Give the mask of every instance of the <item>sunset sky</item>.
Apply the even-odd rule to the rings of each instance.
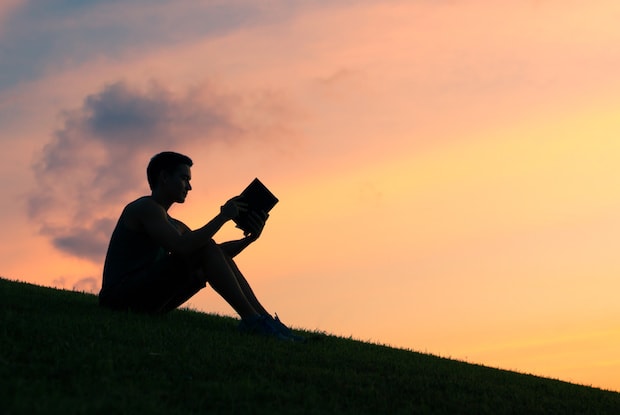
[[[150,156],[162,150],[175,150],[193,157],[193,189],[184,205],[175,205],[169,213],[196,229],[214,216],[222,204],[258,176],[279,198],[261,238],[237,259],[264,304],[290,325],[526,373],[620,391],[620,39],[620,3],[616,0],[588,2],[574,0],[332,1],[64,0],[5,0],[0,3],[0,177],[2,181],[0,275],[37,284],[98,293],[103,259],[112,227],[125,203],[149,192],[144,172]],[[233,310],[208,287],[188,303],[193,309],[233,316]],[[216,238],[221,241],[242,236],[229,225]]]

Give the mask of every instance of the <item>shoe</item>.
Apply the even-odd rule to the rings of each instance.
[[[305,342],[305,338],[296,334],[288,327],[283,323],[281,321],[276,312],[275,318],[271,318],[273,324],[278,331],[286,336],[290,337],[293,341],[298,342]]]
[[[245,333],[261,335],[269,337],[273,337],[285,341],[294,341],[293,338],[286,335],[275,326],[270,316],[258,316],[248,319],[243,319],[240,323],[238,327],[240,331]]]

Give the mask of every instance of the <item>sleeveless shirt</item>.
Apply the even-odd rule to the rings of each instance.
[[[133,231],[124,224],[125,209],[117,222],[111,237],[104,264],[102,287],[100,295],[105,295],[106,291],[112,289],[126,278],[146,270],[157,261],[166,257],[169,253],[156,242],[144,233]]]

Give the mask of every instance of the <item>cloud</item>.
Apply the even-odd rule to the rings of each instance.
[[[20,6],[22,6],[25,0],[4,0],[0,5],[0,24],[4,23]],[[0,34],[2,31],[0,28]]]
[[[54,245],[59,249],[73,254],[79,257],[88,258],[96,260],[100,258],[101,254],[106,250],[109,237],[115,223],[111,218],[103,218],[95,220],[91,223],[65,230],[54,230],[48,229],[47,232],[52,237]]]
[[[216,38],[257,27],[269,26],[303,14],[304,10],[317,6],[314,1],[308,0],[293,2],[280,1],[270,2],[257,2],[245,0],[233,0],[226,2],[201,2],[193,0],[158,1],[140,0],[113,1],[107,0],[74,1],[62,0],[49,1],[17,0],[2,0],[0,7],[0,82],[0,91],[17,83],[32,81],[60,68],[68,69],[90,61],[103,58],[112,60],[126,61],[153,51]]]
[[[86,277],[88,278],[83,278],[75,282],[72,287],[73,291],[77,291],[87,293],[96,294],[100,286],[100,279],[92,277]]]
[[[28,197],[28,215],[39,227],[42,234],[48,237],[56,248],[71,255],[97,262],[102,261],[112,229],[123,203],[134,197],[141,189],[146,192],[145,168],[150,157],[160,151],[185,149],[198,142],[203,147],[215,142],[234,142],[251,139],[247,131],[262,129],[253,119],[273,120],[274,116],[268,114],[276,104],[248,99],[230,94],[219,94],[210,86],[195,87],[182,94],[175,93],[154,81],[142,89],[121,81],[104,86],[101,91],[86,97],[80,108],[62,113],[64,123],[42,150],[33,166],[37,184]],[[260,139],[261,135],[252,135],[252,139]]]
[[[70,282],[74,279],[63,276],[55,278],[52,283],[53,287],[61,289],[67,289],[67,287],[71,287],[72,290],[75,291],[86,293],[96,294],[99,290],[100,286],[100,278],[90,277],[81,278],[76,281]]]

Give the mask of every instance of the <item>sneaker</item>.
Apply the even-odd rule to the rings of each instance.
[[[305,342],[305,338],[296,334],[288,327],[283,323],[281,321],[276,312],[275,318],[271,318],[272,324],[279,332],[290,338],[294,341],[299,342]]]
[[[239,330],[244,333],[255,334],[271,337],[286,341],[294,341],[291,337],[287,336],[278,329],[275,326],[269,316],[256,316],[256,317],[242,320],[239,325]]]

